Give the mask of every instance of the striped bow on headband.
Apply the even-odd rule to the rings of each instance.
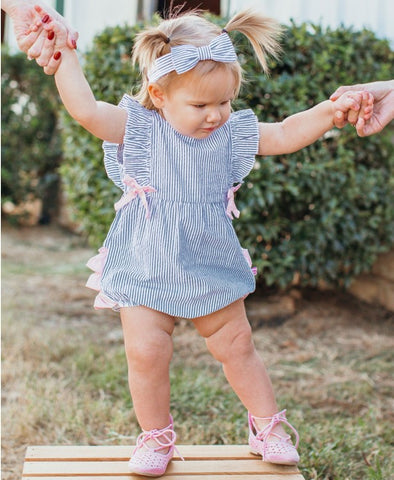
[[[152,69],[148,74],[148,78],[150,82],[154,82],[163,76],[175,70],[178,74],[182,74],[194,68],[199,61],[208,60],[213,60],[217,62],[231,63],[237,61],[237,56],[233,45],[230,38],[226,32],[224,32],[213,39],[208,45],[200,47],[196,47],[192,45],[181,45],[172,47],[171,52],[157,59],[156,60]]]

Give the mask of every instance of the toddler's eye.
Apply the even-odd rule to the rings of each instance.
[[[203,104],[197,104],[193,106],[196,108],[203,108],[206,106]]]

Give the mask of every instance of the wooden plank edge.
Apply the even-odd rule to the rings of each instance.
[[[79,462],[88,461],[128,461],[133,451],[133,447],[125,446],[31,446],[26,449],[25,461],[31,462],[40,461],[50,462],[53,461],[75,461]],[[185,460],[224,460],[228,459],[243,460],[255,460],[258,456],[251,454],[247,445],[180,445],[176,447]],[[178,461],[182,459],[175,453],[173,460]]]
[[[96,446],[86,447],[87,446],[75,447],[68,446],[62,447],[49,447],[33,446],[27,448],[25,456],[25,461],[33,462],[36,461],[44,461],[48,462],[55,461],[128,461],[133,451],[133,447],[108,447]],[[198,446],[181,445],[176,447],[185,460],[222,460],[226,459],[249,460],[253,460],[257,457],[250,453],[246,446],[235,446],[238,448],[225,448],[228,446]],[[176,461],[182,460],[179,455],[175,454],[173,460]]]
[[[281,474],[278,478],[278,474],[273,475],[269,474],[249,475],[229,475],[225,473],[222,475],[211,475],[208,477],[205,475],[189,475],[180,477],[179,475],[164,475],[162,478],[166,480],[223,480],[227,478],[231,480],[306,480],[301,474],[292,474],[285,477]],[[67,476],[30,476],[22,476],[23,480],[38,480],[41,478],[45,480],[64,480],[77,480],[82,478],[85,480],[141,480],[147,477],[142,477],[139,475],[118,475],[104,476],[100,475],[80,477],[70,476],[66,474]]]
[[[205,474],[206,476],[219,474],[222,475],[226,473],[229,475],[237,474],[252,475],[266,474],[289,475],[300,472],[295,468],[266,463],[259,461],[252,462],[243,460],[231,460],[227,459],[220,461],[199,461],[171,462],[167,470],[168,475],[194,475]],[[81,476],[108,475],[126,475],[128,472],[127,462],[116,462],[24,462],[23,475],[28,476],[59,476],[68,475]]]

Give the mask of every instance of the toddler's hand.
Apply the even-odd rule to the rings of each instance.
[[[337,128],[343,128],[348,122],[355,127],[359,136],[365,136],[364,129],[365,123],[369,121],[373,114],[373,110],[374,98],[372,94],[366,91],[361,91],[352,93],[357,95],[356,96],[355,100],[360,103],[359,109],[358,110],[351,108],[347,111],[340,108],[335,112],[334,119],[334,123]],[[337,99],[334,103],[341,99],[345,94],[351,92],[346,92]]]
[[[333,104],[333,108],[334,114],[333,122],[335,122],[335,117],[337,112],[341,112],[347,120],[350,112],[355,112],[357,117],[360,110],[362,99],[362,92],[346,92],[338,98]]]
[[[358,125],[357,124],[359,119],[363,119],[366,121],[370,119],[373,112],[374,96],[367,91],[361,91],[362,100],[359,112],[358,113],[354,111],[349,111],[348,116],[348,122],[354,126]]]

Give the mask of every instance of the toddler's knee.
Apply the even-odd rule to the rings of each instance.
[[[170,363],[172,356],[173,350],[171,337],[164,335],[160,335],[156,337],[145,337],[142,339],[137,338],[126,343],[126,354],[129,365],[133,367],[133,369],[138,368],[153,368],[159,365]]]
[[[248,356],[254,352],[254,346],[252,338],[252,331],[249,324],[244,324],[244,325],[231,333],[227,338],[223,339],[223,336],[214,334],[206,339],[207,346],[214,358],[224,364],[234,361],[242,357]]]

